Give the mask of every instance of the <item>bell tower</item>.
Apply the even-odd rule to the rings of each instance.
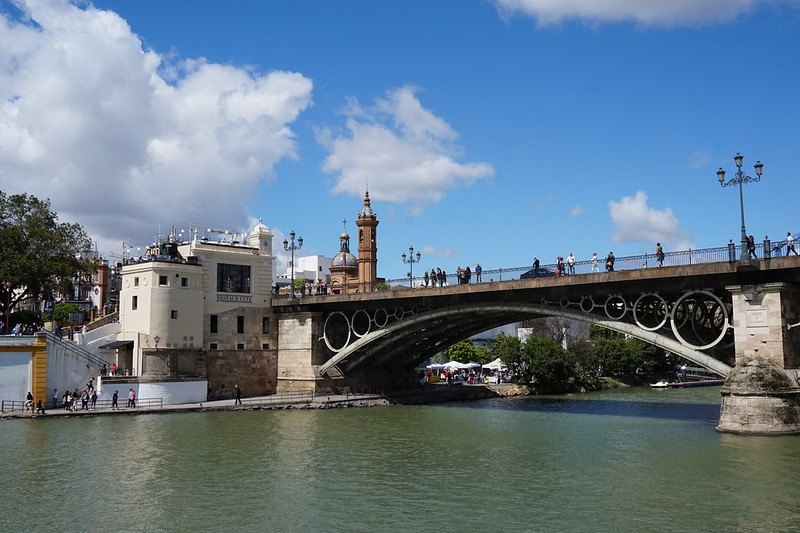
[[[362,209],[358,215],[356,222],[358,229],[358,262],[359,292],[371,292],[375,290],[377,279],[377,233],[376,229],[379,222],[373,210],[372,210],[368,191],[366,190]]]

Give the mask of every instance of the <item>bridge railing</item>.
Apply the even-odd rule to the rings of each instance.
[[[741,244],[729,242],[726,246],[664,252],[663,266],[674,266],[738,261],[741,254]],[[658,256],[654,253],[615,257],[614,271],[659,267]],[[483,269],[480,282],[499,281],[519,279],[521,275],[531,270],[533,266],[520,266],[508,268]],[[787,240],[772,241],[766,239],[756,244],[755,257],[760,258],[778,257],[785,254]],[[596,263],[589,259],[574,262],[575,275],[606,271],[606,255],[598,255]],[[557,270],[557,263],[540,263],[541,276],[552,276]],[[410,281],[409,277],[386,279],[389,286],[408,285]],[[447,286],[458,284],[457,272],[447,272],[446,281]],[[415,288],[424,287],[424,269],[423,276],[417,275],[413,277],[412,283]],[[477,283],[477,277],[473,272],[469,283]],[[796,243],[800,237],[799,233],[794,238]],[[564,257],[565,269],[568,268]],[[796,244],[796,248],[800,248],[800,244]],[[434,285],[429,281],[429,287]],[[435,286],[439,286],[438,281]]]

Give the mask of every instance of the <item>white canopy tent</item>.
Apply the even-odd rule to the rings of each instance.
[[[503,364],[500,357],[489,363],[483,365],[482,368],[492,370],[500,370],[507,369],[507,365]]]
[[[473,368],[467,363],[463,363],[456,361],[451,361],[444,364],[443,368],[447,370],[460,370],[464,369]]]

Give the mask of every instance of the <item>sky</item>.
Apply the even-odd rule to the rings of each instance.
[[[715,174],[718,166],[735,175],[734,153],[744,154],[743,172],[752,176],[755,161],[764,162],[763,179],[743,187],[747,233],[777,239],[800,230],[796,207],[800,193],[794,157],[800,154],[800,0],[444,0],[138,1],[0,0],[0,190],[7,194],[26,193],[49,199],[61,220],[81,223],[106,258],[122,252],[122,242],[141,248],[172,228],[215,227],[247,232],[260,218],[275,233],[276,251],[290,230],[305,240],[299,255],[335,255],[344,220],[351,236],[367,188],[378,216],[378,275],[398,279],[409,271],[400,256],[412,246],[423,255],[415,270],[482,264],[483,270],[529,265],[535,255],[545,264],[571,252],[580,260],[612,251],[618,256],[652,252],[660,241],[665,251],[720,246],[741,235],[738,188],[720,186]]]

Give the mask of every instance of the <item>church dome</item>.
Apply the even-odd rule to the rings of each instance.
[[[352,267],[357,267],[358,265],[357,258],[349,252],[343,251],[333,257],[331,263],[331,268]]]

